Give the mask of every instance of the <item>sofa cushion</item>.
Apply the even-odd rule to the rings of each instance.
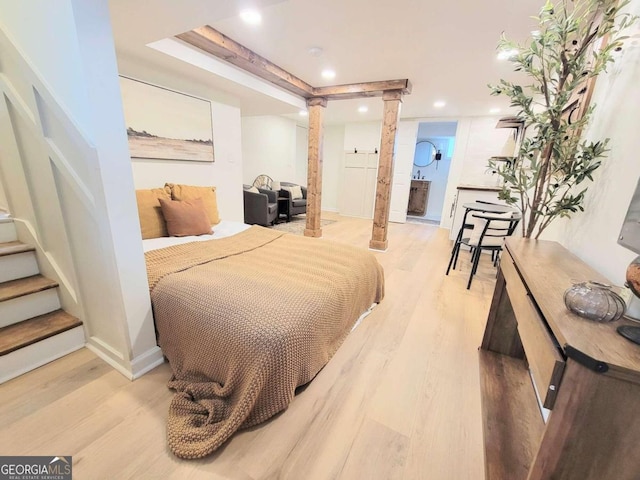
[[[201,198],[210,221],[210,225],[218,224],[220,221],[218,210],[216,194],[216,187],[212,186],[196,186],[176,184],[171,184],[169,183],[165,185],[171,189],[171,196],[173,200],[183,201]]]
[[[148,239],[168,236],[166,224],[161,209],[159,198],[163,198],[167,200],[171,199],[170,189],[166,188],[156,188],[152,189],[136,190],[136,196],[142,239]]]
[[[161,198],[159,200],[166,223],[168,232],[170,236],[183,236],[211,234],[212,230],[206,210],[204,202],[200,198],[196,199],[180,201]]]
[[[307,200],[303,198],[299,198],[301,199],[292,200],[292,205],[295,207],[299,207],[306,206],[307,204]]]

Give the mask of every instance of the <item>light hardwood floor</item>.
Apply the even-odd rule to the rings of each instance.
[[[0,455],[73,455],[75,479],[359,479],[418,479],[441,480],[483,479],[484,473],[477,347],[480,343],[496,275],[489,259],[484,257],[470,292],[465,289],[469,271],[468,255],[461,254],[462,264],[447,277],[445,272],[451,246],[446,231],[424,224],[390,224],[389,251],[375,254],[386,271],[386,297],[348,338],[330,362],[308,386],[297,395],[288,409],[263,425],[238,433],[214,455],[198,461],[179,460],[170,453],[165,444],[165,420],[172,393],[165,387],[171,371],[166,363],[132,383],[84,349],[0,386]],[[371,232],[371,221],[326,215],[339,221],[323,228],[324,237],[367,248]]]

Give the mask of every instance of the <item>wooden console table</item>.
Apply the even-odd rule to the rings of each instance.
[[[502,259],[482,344],[479,351],[486,469],[486,480],[547,480],[551,479],[582,480],[622,480],[640,479],[640,347],[619,336],[615,330],[621,321],[608,324],[592,322],[569,312],[564,305],[563,293],[575,281],[595,280],[609,282],[557,243],[509,237]],[[536,390],[543,405],[551,411],[545,425],[536,397]]]

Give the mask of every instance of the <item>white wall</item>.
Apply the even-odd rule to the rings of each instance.
[[[135,188],[140,189],[160,187],[167,183],[180,183],[194,185],[212,185],[217,187],[217,198],[221,219],[243,221],[242,178],[243,166],[241,144],[241,120],[239,108],[231,104],[224,103],[214,100],[226,96],[206,86],[141,63],[139,61],[121,57],[117,60],[120,74],[124,75],[212,101],[212,118],[215,159],[214,163],[142,159],[131,159]]]
[[[359,122],[357,123],[349,123],[345,125],[344,144],[344,150],[352,152],[355,148],[359,151],[366,151],[371,152],[380,147],[382,122]]]
[[[265,174],[278,181],[296,182],[296,137],[297,127],[295,121],[281,116],[242,117],[242,147],[243,169],[243,182],[250,185],[258,175]]]
[[[39,263],[44,272],[60,281],[63,307],[83,319],[90,344],[96,352],[128,376],[135,376],[163,360],[156,344],[130,164],[120,95],[107,0],[62,0],[55,2],[42,1],[0,3],[1,30],[10,38],[0,49],[1,61],[7,82],[14,87],[4,92],[12,107],[21,114],[9,116],[4,105],[0,114],[2,172],[11,211],[16,219],[19,237],[33,242],[37,247]]]
[[[418,139],[430,137],[453,137],[456,135],[457,123],[456,121],[424,121],[420,122],[417,135]]]
[[[322,203],[322,209],[324,210],[337,212],[339,208],[339,197],[342,184],[342,170],[344,162],[344,143],[345,129],[344,125],[330,125],[324,127],[323,162]]]
[[[570,220],[558,220],[543,234],[544,238],[556,239],[615,284],[623,285],[627,264],[634,258],[635,254],[618,245],[616,240],[640,174],[640,162],[637,155],[640,150],[640,136],[637,129],[640,124],[640,55],[640,45],[627,44],[617,62],[604,74],[598,77],[593,101],[597,106],[586,136],[593,141],[610,138],[610,150],[602,165],[597,171],[586,195],[585,212],[577,214]],[[634,0],[630,6],[634,14],[640,15],[640,0]]]
[[[499,185],[500,178],[487,172],[488,158],[501,154],[512,133],[512,129],[495,129],[499,117],[492,116],[485,117],[466,117],[458,119],[454,152],[452,158],[448,182],[444,199],[442,212],[441,227],[450,229],[452,220],[451,214],[451,207],[454,203],[458,185],[489,186]]]
[[[3,184],[3,180],[1,176],[0,177],[0,210],[8,211],[9,210],[8,206],[8,202],[6,196]]]
[[[256,176],[264,173],[279,181],[287,181],[307,185],[308,137],[307,128],[286,117],[274,116],[256,116],[252,117],[242,117],[242,137],[243,183],[251,184]],[[337,211],[344,152],[345,125],[324,125],[323,161],[322,210]]]
[[[297,125],[296,126],[296,141],[295,164],[295,169],[296,175],[293,181],[301,185],[306,185],[308,181],[307,177],[308,167],[308,125]]]
[[[85,124],[89,117],[89,108],[86,88],[78,89],[74,81],[68,80],[81,78],[83,74],[80,61],[80,54],[77,33],[77,27],[73,14],[73,1],[61,0],[54,5],[48,0],[34,0],[27,2],[14,2],[10,0],[5,0],[0,3],[0,21],[22,51],[27,54],[32,64],[37,65],[40,72],[46,76],[47,83],[64,100],[69,110],[73,111],[78,123]],[[66,45],[66,51],[54,47]],[[50,41],[54,43],[48,48],[44,44]],[[108,11],[105,21],[109,22]]]

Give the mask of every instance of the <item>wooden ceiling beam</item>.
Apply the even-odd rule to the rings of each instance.
[[[226,61],[274,84],[281,87],[290,92],[305,98],[313,97],[313,87],[285,70],[209,26],[207,25],[175,36],[179,39],[204,51]]]
[[[380,81],[320,87],[313,87],[299,78],[209,26],[205,26],[177,35],[177,38],[197,48],[226,61],[242,69],[274,84],[294,94],[307,99],[321,97],[328,100],[351,99],[382,96],[385,91],[396,91],[402,94],[410,94],[412,86],[408,79]]]
[[[324,97],[330,100],[341,99],[349,99],[382,96],[385,91],[398,91],[404,94],[410,94],[412,87],[409,79],[400,79],[396,80],[378,81],[352,84],[318,87],[313,87],[313,92],[314,96],[319,96]]]

